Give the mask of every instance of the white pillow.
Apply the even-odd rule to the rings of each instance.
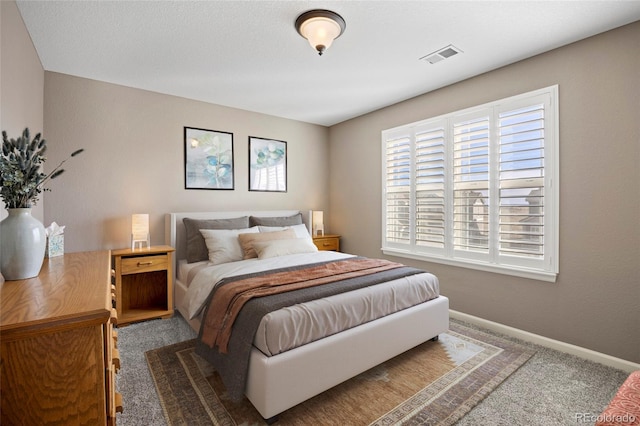
[[[296,225],[281,227],[259,226],[260,232],[270,232],[279,231],[287,229],[292,229],[295,231],[297,238],[304,238],[311,239],[311,236],[305,224]]]
[[[243,252],[237,236],[241,233],[258,233],[260,229],[256,226],[251,228],[227,230],[209,229],[201,229],[200,231],[204,238],[208,251],[209,261],[215,264],[219,264],[243,260]]]
[[[293,254],[304,253],[311,253],[319,251],[313,243],[311,239],[303,238],[294,238],[296,239],[275,240],[264,242],[254,242],[253,246],[257,254],[259,259],[263,259]]]

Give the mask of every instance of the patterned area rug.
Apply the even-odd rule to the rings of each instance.
[[[280,414],[276,425],[392,425],[401,423],[411,425],[451,425],[461,418],[534,354],[529,348],[452,322],[449,332],[441,334],[438,342],[428,341],[313,398]],[[264,421],[246,398],[240,404],[227,400],[225,390],[217,374],[208,363],[194,353],[194,339],[147,352],[146,356],[168,425],[265,425]]]

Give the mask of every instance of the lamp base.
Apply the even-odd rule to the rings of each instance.
[[[150,242],[150,237],[148,234],[146,239],[142,240],[143,239],[134,239],[132,234],[131,243],[131,249],[133,250],[140,249],[144,248],[142,244],[146,244],[146,248],[148,249],[151,247]]]

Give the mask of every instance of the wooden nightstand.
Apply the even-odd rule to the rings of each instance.
[[[173,314],[173,256],[174,248],[167,246],[153,246],[149,248],[112,250],[112,256],[113,274],[116,291],[116,306],[119,325],[155,318],[170,318]]]
[[[325,236],[313,236],[313,241],[317,248],[322,251],[340,251],[340,235],[328,234],[323,235]]]

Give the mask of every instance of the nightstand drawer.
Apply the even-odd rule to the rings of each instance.
[[[339,251],[339,236],[326,236],[324,237],[313,237],[313,241],[317,248],[321,251]]]
[[[122,266],[121,274],[123,275],[163,270],[167,270],[169,264],[167,255],[156,255],[154,256],[146,256],[126,258],[122,259]]]

